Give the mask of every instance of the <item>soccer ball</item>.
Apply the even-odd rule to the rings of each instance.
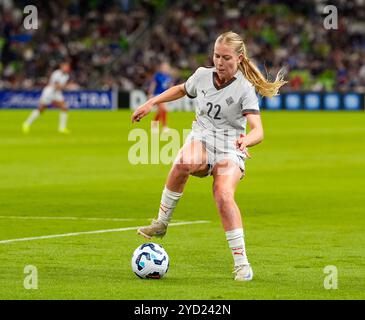
[[[168,255],[162,246],[158,244],[154,243],[144,243],[135,250],[132,257],[131,263],[133,272],[139,277],[141,278],[160,279],[165,275],[168,270],[169,266],[169,259]]]

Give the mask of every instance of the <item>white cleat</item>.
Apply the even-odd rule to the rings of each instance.
[[[235,273],[236,274],[234,280],[241,281],[251,281],[253,278],[253,271],[250,265],[249,264],[247,265],[240,265],[235,267],[233,273]]]

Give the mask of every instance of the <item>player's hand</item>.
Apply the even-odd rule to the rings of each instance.
[[[240,136],[236,141],[236,148],[243,152],[245,154],[246,158],[251,158],[251,156],[247,149],[245,140],[245,136],[244,134],[240,134]]]
[[[138,122],[150,112],[152,108],[152,106],[154,105],[147,101],[147,102],[136,109],[132,115],[131,119],[133,123],[137,121]]]

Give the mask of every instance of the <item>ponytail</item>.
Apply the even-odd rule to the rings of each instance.
[[[248,81],[252,83],[259,94],[266,97],[272,97],[279,94],[279,89],[288,82],[284,80],[284,76],[282,68],[277,74],[275,81],[271,82],[266,79],[254,63],[248,59],[244,42],[242,38],[237,34],[231,31],[222,34],[217,38],[216,42],[223,42],[233,47],[237,54],[242,54],[243,57],[242,62],[239,63],[238,67]]]
[[[275,81],[271,82],[266,79],[254,63],[244,56],[243,61],[239,63],[238,67],[248,81],[252,83],[259,94],[266,97],[272,97],[279,94],[279,89],[288,82],[284,80],[284,76],[282,70],[277,73]]]

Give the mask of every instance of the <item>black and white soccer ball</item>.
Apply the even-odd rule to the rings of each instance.
[[[161,245],[154,243],[144,243],[135,250],[132,257],[131,263],[133,272],[140,278],[159,279],[163,277],[167,273],[169,266],[169,258],[167,253]]]

